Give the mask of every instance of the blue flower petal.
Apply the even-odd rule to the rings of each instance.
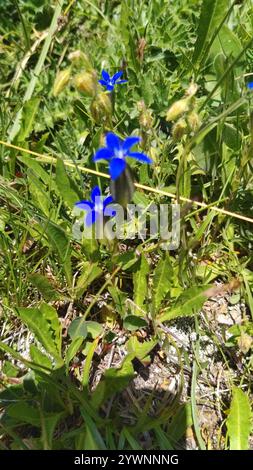
[[[113,201],[113,200],[112,196],[109,196],[105,198],[103,202],[103,207],[105,208],[107,205],[112,203]]]
[[[86,200],[82,200],[80,201],[76,203],[75,202],[75,206],[79,208],[80,209],[84,210],[93,209],[94,205],[92,202]]]
[[[91,210],[87,215],[85,221],[86,226],[89,227],[95,222],[97,217],[97,212],[96,214],[95,210]]]
[[[113,133],[109,132],[111,133],[107,133],[106,137],[106,141],[107,145],[110,150],[119,150],[120,148],[120,141],[118,137]]]
[[[123,79],[125,80],[120,80],[115,83],[120,84],[128,82],[128,80],[127,80]]]
[[[253,89],[253,82],[249,82],[247,85],[248,89]]]
[[[110,159],[113,155],[114,154],[112,149],[106,148],[100,148],[96,153],[93,158],[94,163],[95,162],[99,160],[106,159]]]
[[[122,76],[123,72],[124,71],[120,71],[116,73],[115,73],[112,78],[112,82],[114,83]]]
[[[108,84],[107,85],[107,91],[113,91],[114,89],[114,85]]]
[[[103,78],[106,82],[110,80],[110,76],[108,72],[104,70],[102,70],[102,76]]]
[[[99,83],[104,86],[107,86],[107,82],[105,80],[101,79],[100,81],[99,79]]]
[[[134,158],[139,161],[141,162],[148,163],[153,163],[152,159],[151,159],[146,155],[142,153],[138,152],[130,152],[126,155],[129,157]]]
[[[123,143],[123,148],[124,152],[126,152],[134,145],[139,142],[140,142],[141,139],[138,137],[134,137],[135,136],[131,137],[127,137]]]
[[[91,199],[95,204],[95,198],[99,197],[101,196],[101,192],[99,187],[97,186],[95,187],[94,187],[91,193]]]
[[[113,180],[117,179],[124,170],[126,166],[126,164],[125,160],[118,158],[113,158],[110,163],[110,173],[111,177]]]

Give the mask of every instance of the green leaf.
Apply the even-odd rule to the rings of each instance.
[[[145,254],[142,254],[136,266],[135,267],[135,271],[133,275],[134,295],[134,302],[138,307],[142,308],[143,306],[144,301],[148,291],[147,276],[149,272],[149,265],[144,255]],[[136,309],[135,312],[136,315],[142,315],[142,314],[139,309]]]
[[[157,344],[158,340],[154,339],[140,343],[136,336],[132,336],[127,342],[126,345],[128,352],[131,353],[140,360],[143,360],[152,350]]]
[[[181,439],[183,435],[185,435],[187,428],[191,427],[193,422],[192,417],[191,405],[190,403],[186,403],[180,406],[179,406],[174,415],[171,422],[170,423],[167,428],[167,434],[169,438],[169,440],[175,444]]]
[[[57,292],[52,284],[47,277],[37,273],[28,276],[28,277],[31,282],[39,291],[42,295],[45,300],[47,301],[58,300],[60,297],[59,293]]]
[[[86,338],[89,333],[92,337],[94,339],[100,335],[103,331],[103,326],[100,324],[96,322],[92,321],[86,321],[81,317],[79,317],[72,321],[72,322],[68,329],[68,333],[70,336],[72,340],[73,340],[78,337],[83,336],[81,337]]]
[[[64,413],[62,412],[45,413],[44,411],[41,411],[41,440],[43,444],[43,449],[46,450],[51,450],[53,445],[53,441],[54,433],[56,427],[59,421],[64,415]]]
[[[18,134],[16,138],[17,142],[22,142],[26,140],[26,139],[30,134],[33,128],[33,125],[36,114],[37,113],[40,102],[40,98],[36,97],[34,97],[27,101],[24,105],[22,111],[21,126]]]
[[[8,415],[13,418],[17,420],[19,424],[22,423],[27,423],[39,428],[41,428],[42,434],[41,438],[44,445],[44,449],[51,449],[52,445],[53,435],[55,428],[59,420],[63,415],[63,413],[56,412],[52,413],[47,413],[29,405],[28,403],[24,402],[20,402],[9,406],[7,410]]]
[[[7,412],[9,416],[17,420],[21,423],[28,423],[34,426],[40,426],[40,417],[39,410],[29,405],[24,401],[22,402],[13,404],[8,407]]]
[[[18,314],[21,319],[35,336],[49,354],[51,354],[57,361],[61,363],[62,361],[60,357],[61,327],[57,314],[54,308],[45,304],[39,308],[22,308],[20,307],[16,308]]]
[[[229,0],[203,0],[201,10],[198,28],[197,33],[197,38],[193,54],[192,61],[194,63],[200,62],[204,56],[206,61],[208,57],[208,52],[209,43],[213,35],[223,20],[229,6]]]
[[[63,161],[59,158],[57,158],[56,171],[56,179],[55,179],[58,190],[60,195],[63,199],[66,204],[71,208],[73,208],[74,204],[79,200],[79,195],[72,189],[70,179],[68,175]]]
[[[31,194],[31,200],[32,198],[34,204],[38,206],[46,216],[46,217],[50,217],[50,209],[51,201],[47,192],[46,191],[44,186],[42,182],[28,172],[29,186],[29,190]]]
[[[83,266],[81,273],[77,281],[77,283],[75,287],[75,298],[78,298],[82,296],[87,289],[90,284],[96,279],[100,277],[103,273],[102,269],[98,266],[98,263],[93,263],[86,261]]]
[[[85,362],[84,366],[83,371],[82,383],[84,387],[87,387],[89,383],[90,371],[91,366],[94,353],[98,344],[99,338],[96,338],[90,345]]]
[[[224,24],[220,30],[212,45],[210,50],[210,54],[215,55],[220,53],[221,52],[227,56],[231,56],[235,57],[241,53],[242,49],[242,45],[240,41],[236,35],[230,30],[228,26]]]
[[[113,286],[108,286],[108,290],[110,294],[112,297],[115,307],[117,313],[123,318],[125,317],[127,309],[126,308],[126,304],[125,304],[127,297],[127,295],[123,292],[116,286],[112,285]]]
[[[121,391],[125,389],[129,383],[134,377],[134,369],[132,363],[133,357],[134,359],[134,354],[128,354],[124,359],[121,365],[118,369],[114,368],[110,368],[105,371],[104,375],[93,393],[92,398],[92,404],[96,409],[105,401],[116,393]]]
[[[226,422],[227,426],[228,434],[230,441],[230,450],[249,450],[249,437],[251,430],[251,411],[249,399],[248,395],[239,388],[234,386],[232,394],[232,400],[229,415]]]
[[[152,295],[154,310],[155,315],[160,306],[162,301],[165,297],[169,290],[171,286],[171,281],[173,274],[173,270],[170,261],[169,255],[166,253],[162,259],[158,263],[155,269],[154,273],[153,284]]]
[[[124,435],[129,444],[131,449],[134,450],[142,450],[142,448],[138,442],[133,436],[129,430],[125,427],[122,430],[122,432]]]
[[[50,243],[55,251],[58,253],[59,257],[62,262],[65,262],[69,252],[69,240],[63,228],[49,221],[48,221],[46,227],[45,225],[45,230],[48,236]]]
[[[147,328],[148,325],[146,321],[142,318],[138,316],[134,315],[128,315],[124,320],[123,324],[124,328],[129,330],[130,331],[134,331],[143,328]]]
[[[52,221],[47,221],[46,225],[45,225],[44,229],[48,237],[50,243],[52,247],[57,253],[62,264],[66,275],[67,280],[69,285],[72,286],[72,271],[71,267],[70,248],[70,243],[68,238],[63,228],[51,222]]]
[[[88,450],[106,450],[106,446],[100,433],[96,425],[92,419],[88,414],[82,407],[81,409],[81,413],[86,425],[86,434],[85,439],[84,448]]]
[[[53,368],[52,367],[52,363],[50,359],[35,346],[36,345],[31,344],[30,347],[30,357],[33,362],[37,364],[39,364],[49,369]]]
[[[122,253],[113,258],[114,264],[120,265],[122,270],[127,270],[134,266],[138,261],[138,259],[136,256],[135,252],[131,251],[126,251],[128,252]]]
[[[49,173],[45,170],[43,168],[39,162],[35,160],[35,158],[30,155],[27,154],[27,156],[23,155],[19,155],[17,158],[31,170],[32,170],[33,174],[37,176],[37,178],[39,178],[48,186],[55,190],[56,188],[55,182],[52,178],[51,173]]]
[[[84,340],[84,338],[79,336],[74,339],[73,340],[69,346],[66,352],[65,359],[65,363],[67,370],[70,362],[79,350],[81,347]]]
[[[62,339],[62,329],[61,324],[59,320],[57,312],[55,308],[45,303],[43,303],[40,307],[40,311],[45,319],[48,323],[54,339],[54,342],[58,351],[59,355],[61,355]]]
[[[161,322],[168,321],[180,317],[191,316],[199,312],[203,305],[207,299],[207,297],[204,293],[212,286],[207,285],[206,286],[196,287],[192,287],[186,290],[178,299],[175,306],[165,310],[158,318],[158,321]]]

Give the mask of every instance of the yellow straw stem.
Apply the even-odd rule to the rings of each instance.
[[[204,209],[208,209],[210,208],[215,211],[222,214],[245,221],[253,224],[253,219],[237,213],[220,208],[216,206],[212,206],[212,203],[209,205],[203,202],[196,201],[179,195],[178,199],[179,201],[193,204]],[[6,147],[12,148],[19,151],[38,157],[39,161],[51,163],[56,164],[57,160],[56,158],[48,155],[44,155],[37,152],[26,149],[4,141],[0,140],[0,144]],[[104,173],[85,167],[81,165],[77,165],[72,162],[62,160],[67,167],[77,168],[81,171],[98,176],[106,178],[110,178],[110,176]],[[137,183],[135,183],[135,187],[139,189],[161,195],[166,196],[172,199],[177,199],[177,196],[174,194],[160,189],[154,188]]]

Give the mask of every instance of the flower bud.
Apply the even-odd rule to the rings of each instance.
[[[193,132],[196,132],[199,128],[201,123],[200,122],[199,116],[195,111],[191,111],[187,117],[188,124],[190,128]]]
[[[105,92],[102,92],[97,95],[93,100],[90,107],[91,113],[93,118],[98,124],[106,120],[111,117],[112,113],[112,103],[109,94]]]
[[[94,71],[91,73],[87,72],[83,72],[77,75],[76,76],[74,80],[75,88],[76,86],[77,90],[87,95],[92,97],[95,96],[97,89],[97,79],[96,74]]]
[[[81,65],[85,67],[85,69],[89,71],[93,69],[91,62],[89,58],[85,53],[80,50],[77,50],[72,52],[68,55],[68,59],[75,65]]]
[[[172,104],[168,111],[167,110],[166,119],[168,121],[174,121],[184,114],[184,113],[188,111],[189,107],[189,98],[184,98],[182,99],[181,99]]]
[[[135,190],[133,174],[130,167],[127,163],[124,170],[117,179],[113,180],[111,178],[110,185],[110,190],[114,201],[119,204],[126,209],[127,204],[131,201]]]
[[[198,89],[198,85],[193,82],[192,82],[188,88],[186,92],[186,96],[191,97],[193,97],[196,93]]]
[[[67,69],[63,70],[58,73],[55,79],[53,87],[53,96],[58,96],[63,90],[69,82],[70,78],[71,71],[71,67]]]
[[[173,125],[172,132],[173,139],[177,141],[181,139],[183,135],[187,132],[187,127],[188,127],[186,122],[184,119],[180,119]]]

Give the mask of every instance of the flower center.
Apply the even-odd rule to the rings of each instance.
[[[116,149],[115,152],[115,157],[120,159],[124,159],[125,156],[124,153],[123,149]]]

